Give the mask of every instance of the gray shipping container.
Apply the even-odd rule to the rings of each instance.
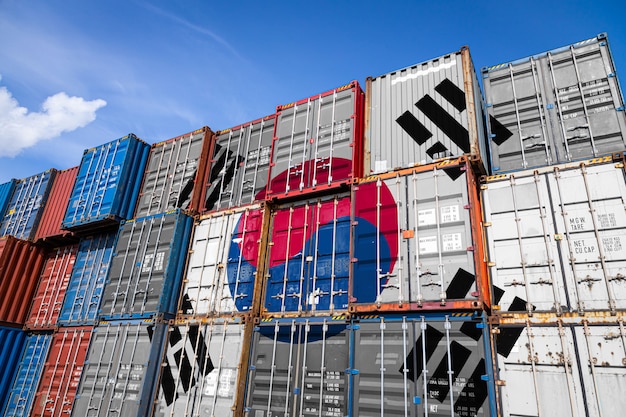
[[[484,258],[480,203],[478,199],[478,181],[467,158],[463,157],[371,177],[363,180],[353,187],[351,311],[394,310],[425,309],[481,309],[490,305],[490,290]]]
[[[71,415],[73,417],[148,417],[152,416],[158,375],[162,361],[163,350],[167,334],[167,324],[140,320],[101,322],[94,330]]]
[[[207,188],[202,203],[204,207],[203,212],[219,210],[247,205],[265,198],[272,144],[276,120],[276,114],[274,114],[239,126],[217,132],[212,154],[210,159],[211,165]]]
[[[468,48],[463,46],[460,51],[382,75],[368,78],[366,86],[366,104],[365,143],[371,154],[366,155],[365,172],[381,173],[418,164],[430,163],[443,157],[466,155],[487,167],[486,129],[484,121],[484,101]]]
[[[168,343],[162,367],[158,394],[154,417],[230,416],[241,415],[243,400],[242,384],[245,380],[249,354],[250,333],[251,327],[235,317],[234,319],[215,319],[202,323],[177,322],[170,326]]]
[[[485,227],[494,302],[499,305],[502,312],[525,312],[612,311],[626,309],[626,186],[623,160],[614,162],[608,157],[602,160],[539,169],[486,178],[482,188],[482,199],[485,216]]]
[[[488,327],[484,318],[480,314],[462,313],[449,313],[438,315],[412,315],[365,318],[352,325],[354,336],[354,357],[352,361],[354,378],[351,416],[380,416],[389,415],[410,417],[427,416],[479,417],[495,415],[495,392]]]
[[[186,316],[194,317],[241,313],[250,313],[258,309],[259,294],[255,294],[257,280],[259,241],[263,234],[264,222],[267,216],[264,206],[257,204],[242,208],[212,213],[199,218],[195,224],[178,313],[179,317]]]
[[[134,216],[138,218],[165,212],[178,208],[193,211],[197,210],[197,204],[193,204],[200,199],[194,195],[201,191],[202,181],[208,155],[201,155],[208,150],[209,146],[206,142],[211,140],[211,131],[207,127],[151,146]]]
[[[609,48],[606,34],[601,34],[594,38],[519,60],[483,68],[483,80],[490,123],[490,150],[492,173],[502,173],[596,157],[626,150],[626,117],[623,97],[617,80],[615,67]]]
[[[293,416],[314,416],[343,417],[348,415],[349,381],[350,373],[345,371],[350,367],[349,357],[350,335],[347,323],[343,317],[316,319],[285,319],[265,320],[255,327],[252,340],[250,367],[247,385],[245,416],[252,417]]]
[[[626,405],[626,374],[624,367],[626,360],[626,331],[622,320],[613,319],[613,324],[590,325],[584,320],[579,324],[567,324],[558,320],[538,325],[530,322],[495,326],[492,330],[494,337],[493,347],[496,363],[499,392],[500,416],[606,417],[623,415]]]

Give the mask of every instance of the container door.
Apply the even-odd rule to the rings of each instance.
[[[520,176],[512,174],[505,180],[487,183],[482,193],[486,224],[490,224],[485,229],[491,269],[491,278],[494,289],[494,303],[499,304],[502,311],[534,311],[561,312],[570,310],[563,275],[562,264],[559,260],[561,254],[558,244],[553,213],[556,213],[548,183],[547,177],[535,172],[534,175]]]
[[[624,106],[615,75],[615,70],[605,38],[592,42],[581,42],[553,53],[549,52],[544,60],[548,89],[555,107],[551,112],[558,139],[555,144],[559,147],[559,158],[561,162],[590,158],[617,152],[624,151],[626,144],[626,117],[623,111]]]
[[[541,327],[527,325],[518,327],[499,327],[494,338],[494,348],[496,355],[498,379],[504,382],[500,386],[500,398],[502,415],[519,417],[524,416],[553,416],[584,417],[586,410],[581,383],[581,367],[586,361],[579,361],[577,349],[571,329],[559,326]]]
[[[246,401],[247,415],[256,417],[287,416],[315,416],[342,417],[347,415],[348,393],[348,377],[345,372],[349,367],[349,334],[344,323],[334,323],[328,320],[317,322],[287,320],[258,326],[254,332]]]
[[[353,365],[355,369],[354,392],[352,401],[353,415],[370,416],[396,415],[401,416],[451,416],[468,417],[492,415],[490,395],[487,379],[492,380],[486,360],[482,323],[474,321],[459,322],[441,318],[436,320],[421,318],[406,318],[392,319],[362,320],[355,328],[355,339]]]
[[[346,310],[348,306],[348,284],[350,264],[350,198],[345,195],[324,199],[310,200],[303,204],[296,204],[279,208],[272,215],[271,241],[268,248],[269,258],[269,267],[265,297],[265,308],[271,312],[324,311]]]
[[[214,416],[232,416],[237,403],[238,398],[237,385],[241,363],[241,357],[244,347],[244,325],[240,323],[215,321],[208,324],[189,324],[172,326],[169,333],[169,340],[161,375],[157,409],[154,417],[184,416],[188,417],[201,415]]]
[[[35,234],[39,219],[54,177],[53,171],[46,171],[46,172],[21,180],[17,185],[7,209],[6,213],[2,222],[2,228],[0,232],[0,236],[11,235],[20,239],[27,240],[31,239]]]
[[[626,308],[626,214],[624,210],[626,199],[626,185],[623,168],[608,163],[577,168],[565,171],[556,171],[554,175],[550,175],[550,187],[554,194],[555,201],[554,206],[558,232],[565,238],[560,241],[560,250],[568,267],[565,276],[572,303],[570,309],[579,311],[590,310],[613,310]]]
[[[621,320],[618,324],[610,326],[592,326],[585,324],[575,328],[576,338],[581,357],[580,363],[588,406],[590,415],[605,416],[620,415],[626,407],[626,399],[623,394],[626,390],[626,374],[623,369],[626,362],[626,331]]]

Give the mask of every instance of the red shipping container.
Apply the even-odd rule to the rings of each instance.
[[[15,324],[24,325],[32,299],[44,262],[44,249],[30,242],[18,239],[11,236],[0,237],[0,324]]]
[[[78,172],[79,167],[75,167],[58,172],[53,184],[47,201],[34,239],[36,242],[40,240],[47,244],[56,245],[67,243],[71,243],[74,238],[73,233],[65,230],[61,230],[61,226]]]
[[[66,416],[70,415],[73,403],[80,380],[93,328],[92,326],[62,328],[54,335],[47,360],[44,366],[40,383],[36,393],[31,416],[36,417]]]
[[[270,159],[270,166],[266,200],[284,200],[300,198],[306,193],[309,198],[312,193],[327,193],[342,187],[347,190],[351,180],[362,177],[365,154],[363,130],[364,102],[364,94],[356,80],[346,85],[290,104],[277,106],[277,118]]]
[[[52,329],[56,327],[58,319],[72,271],[75,262],[78,249],[78,245],[72,245],[58,248],[51,250],[46,257],[44,267],[39,282],[37,290],[34,296],[29,316],[26,322],[26,328],[30,330],[37,330]]]

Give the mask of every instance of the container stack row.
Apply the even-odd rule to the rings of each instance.
[[[482,69],[482,90],[468,48],[366,80],[364,93],[358,81],[278,107],[272,114],[216,133],[207,127],[149,146],[132,134],[85,151],[79,166],[65,171],[53,170],[0,186],[0,309],[0,410],[7,416],[262,416],[279,415],[352,416],[369,415],[490,416],[554,414],[568,409],[568,415],[613,415],[623,407],[619,394],[625,382],[626,341],[622,229],[626,226],[624,157],[626,129],[623,100],[604,34],[569,47]]]

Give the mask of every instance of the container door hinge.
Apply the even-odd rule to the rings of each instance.
[[[347,325],[346,328],[348,330],[358,330],[360,329],[360,325],[356,324],[352,324],[354,325]]]
[[[488,375],[481,375],[481,380],[484,381],[489,381],[490,379]]]
[[[413,403],[417,405],[421,404],[421,397],[417,396],[416,396],[414,397],[413,398]]]
[[[359,375],[359,373],[360,373],[358,369],[346,369],[345,372],[346,374],[353,375]]]
[[[495,382],[496,386],[506,386],[506,381],[504,380],[496,380]]]

